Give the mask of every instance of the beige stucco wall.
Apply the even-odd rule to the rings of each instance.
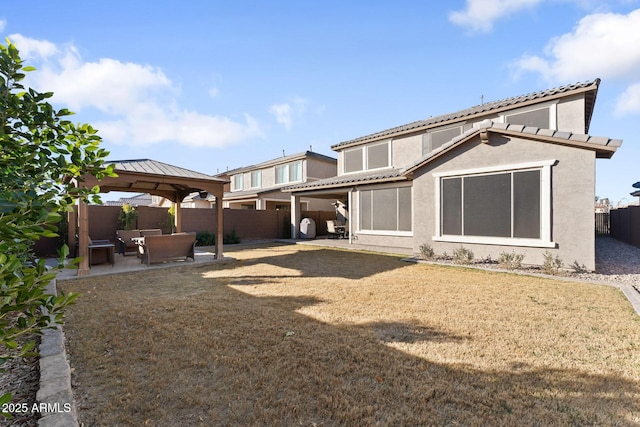
[[[576,95],[575,96],[560,100],[557,105],[557,130],[568,131],[574,133],[583,134],[585,133],[584,110],[584,94]]]
[[[392,165],[397,168],[403,168],[415,162],[422,157],[422,133],[418,134],[415,134],[394,139],[392,142]]]
[[[319,160],[314,158],[308,158],[305,163],[306,163],[306,174],[305,176],[307,181],[311,180],[315,180],[325,178],[333,177],[337,175],[337,170],[336,163],[332,163],[324,161]]]
[[[476,258],[483,258],[489,256],[495,260],[502,252],[512,252],[525,254],[524,263],[543,264],[545,251],[549,251],[554,257],[559,256],[568,268],[576,261],[589,269],[595,269],[595,245],[593,204],[595,191],[595,152],[541,142],[511,138],[490,134],[490,144],[481,144],[478,137],[421,169],[414,176],[414,251],[418,253],[420,244],[426,243],[431,245],[436,253],[451,252],[460,247],[461,243],[454,243],[433,241],[436,223],[435,180],[433,173],[550,160],[557,160],[556,165],[551,168],[552,187],[551,192],[551,240],[557,244],[557,248],[513,247],[509,246],[462,243],[464,247],[472,250]]]

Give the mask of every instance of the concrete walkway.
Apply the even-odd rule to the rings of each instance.
[[[194,263],[198,264],[227,262],[234,259],[225,257],[221,260],[215,260],[214,247],[198,247],[195,252],[195,262],[190,259],[171,261],[162,263],[152,264],[148,266],[142,263],[140,258],[133,254],[125,256],[118,254],[115,255],[114,266],[108,263],[91,266],[89,275],[84,277],[92,277],[111,274],[125,273],[151,269],[168,268],[192,264]],[[69,280],[78,278],[76,268],[67,268],[58,272],[57,279],[59,281]],[[57,265],[57,260],[53,259],[48,259],[48,264],[53,265]]]

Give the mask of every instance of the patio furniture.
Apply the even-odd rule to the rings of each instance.
[[[126,256],[128,251],[129,252],[133,251],[137,252],[137,245],[132,239],[140,236],[140,230],[116,230],[116,236],[118,244],[118,254],[123,254],[121,255]]]
[[[345,237],[346,227],[342,225],[338,225],[336,220],[328,220],[326,221],[327,227],[327,231],[329,235],[329,238],[343,238]]]
[[[180,233],[164,235],[148,235],[144,236],[144,240],[140,246],[141,262],[148,266],[152,263],[156,263],[183,258],[190,258],[195,262],[195,253],[196,233]]]
[[[140,237],[143,237],[151,235],[162,235],[162,230],[160,229],[141,229],[140,232]]]
[[[94,240],[89,237],[89,243],[88,247],[89,251],[89,266],[93,265],[93,254],[95,250],[104,250],[106,254],[106,260],[114,267],[114,254],[115,244],[107,240]]]

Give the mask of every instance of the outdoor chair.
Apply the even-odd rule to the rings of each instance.
[[[327,233],[328,231],[329,238],[343,238],[344,236],[345,230],[344,226],[338,226],[336,220],[328,220],[326,221],[327,227]]]
[[[131,239],[136,237],[140,237],[140,230],[117,230],[116,234],[118,245],[118,253],[124,256],[133,251],[137,253],[137,244]]]

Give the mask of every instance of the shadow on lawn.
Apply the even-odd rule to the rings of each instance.
[[[368,325],[329,325],[296,312],[301,308],[320,302],[314,297],[255,297],[221,284],[218,279],[205,279],[195,274],[187,278],[177,270],[164,273],[207,290],[178,298],[163,293],[137,301],[135,292],[123,292],[118,301],[105,301],[111,284],[92,285],[91,280],[66,282],[64,290],[83,291],[86,282],[93,293],[69,309],[65,326],[74,374],[74,393],[78,399],[80,419],[86,425],[499,425],[633,425],[640,412],[638,383],[612,375],[590,375],[579,370],[531,369],[521,366],[508,371],[485,372],[466,366],[439,364],[401,352],[382,343],[393,338],[379,333],[390,328],[404,333],[409,325],[376,323]],[[416,338],[423,341],[462,340],[434,328],[410,326]],[[132,285],[154,287],[143,274],[131,277]]]
[[[292,245],[282,244],[274,244],[265,248],[264,244],[257,249],[251,249],[258,255],[252,258],[216,266],[216,271],[235,271],[239,266],[248,266],[257,265],[262,263],[298,272],[299,274],[284,276],[265,276],[265,279],[287,277],[335,277],[356,280],[404,267],[408,264],[402,261],[400,256],[386,255],[369,252],[362,252],[338,249],[301,248],[294,252],[290,251]],[[255,284],[256,276],[247,277],[247,284]]]

